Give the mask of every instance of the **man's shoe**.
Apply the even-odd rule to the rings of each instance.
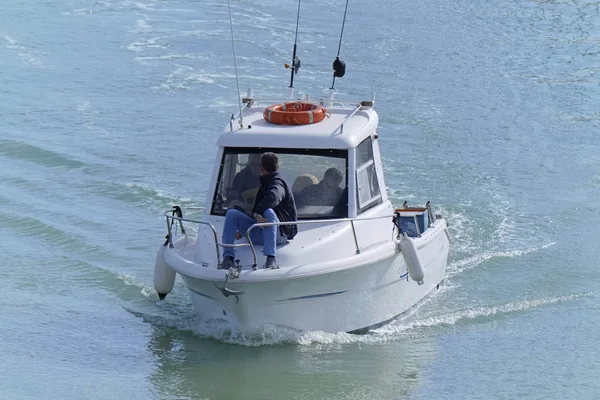
[[[279,267],[274,256],[267,256],[267,258],[266,262],[264,266],[264,269],[278,269]]]
[[[233,267],[235,267],[235,265],[234,258],[231,256],[225,256],[224,259],[218,269],[224,269],[228,270]]]

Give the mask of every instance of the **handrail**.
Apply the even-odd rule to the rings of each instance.
[[[241,100],[246,104],[253,103],[251,104],[260,105],[260,103],[270,103],[277,102],[281,103],[298,102],[323,103],[332,103],[341,105],[358,104],[365,106],[372,107],[373,101],[369,101],[354,99],[333,99],[333,100],[326,98],[300,98],[296,99],[282,98],[255,98],[245,97]]]
[[[215,249],[217,253],[217,257],[218,265],[222,264],[219,250],[219,246],[226,248],[233,248],[250,246],[253,256],[253,269],[257,264],[257,259],[256,250],[250,236],[250,231],[258,227],[288,225],[298,225],[319,224],[332,223],[349,222],[352,229],[356,250],[356,254],[360,254],[360,248],[356,234],[354,222],[373,220],[388,218],[392,218],[394,215],[390,215],[362,218],[344,218],[330,219],[308,220],[303,220],[280,222],[257,223],[250,226],[246,233],[246,237],[249,243],[231,244],[225,244],[218,241],[218,235],[216,229],[211,223],[204,221],[196,220],[170,215],[171,209],[163,214],[167,218],[168,234],[168,241],[172,249],[173,247],[171,228],[173,224],[169,224],[169,219],[206,225],[212,230],[215,241]]]
[[[171,210],[164,213],[167,221],[168,232],[167,239],[170,246],[172,249],[174,246],[172,240],[172,230],[173,223],[169,223],[169,219],[173,220],[177,220],[181,223],[182,221],[201,224],[209,226],[212,230],[215,242],[215,249],[216,249],[218,265],[222,264],[219,250],[219,246],[226,248],[234,248],[241,247],[250,246],[253,254],[254,261],[254,265],[256,265],[256,252],[253,245],[251,243],[229,244],[225,244],[218,241],[218,236],[217,232],[215,228],[212,224],[208,222],[170,215]],[[203,207],[197,207],[201,209]]]
[[[360,110],[361,110],[362,106],[360,103],[359,105],[357,105],[355,109],[343,120],[339,126],[335,128],[332,134],[335,134],[338,129],[340,130],[339,135],[343,134],[344,123],[346,122],[352,117]]]
[[[255,99],[248,97],[242,98],[243,104],[246,104],[245,108],[251,107],[253,105],[260,105],[260,102],[267,103],[287,103],[292,101],[297,102],[315,103],[323,104],[327,103],[332,105],[336,104],[343,107],[351,104],[356,106],[351,113],[333,130],[332,135],[336,134],[339,129],[339,135],[343,134],[344,126],[345,123],[364,107],[373,107],[374,101],[354,100],[341,100],[335,99],[335,100],[319,98],[315,99],[306,98],[300,99],[287,99],[275,98],[271,99],[267,98],[259,99]],[[233,131],[232,121],[240,116],[241,112],[240,111],[230,122],[230,131]]]
[[[201,224],[207,225],[210,227],[213,233],[215,241],[215,247],[217,254],[218,265],[221,263],[219,250],[218,245],[217,233],[216,230],[212,224],[207,222],[189,219],[182,217],[178,217],[173,215],[169,215],[170,210],[164,214],[167,221],[168,233],[167,238],[170,248],[174,247],[172,239],[172,231],[171,231],[173,223],[169,223],[169,220],[177,220],[181,223],[182,221]]]
[[[252,248],[254,248],[253,244],[250,237],[250,231],[257,227],[275,226],[286,225],[300,225],[318,223],[327,223],[350,222],[353,233],[354,240],[356,248],[356,254],[360,254],[360,248],[356,234],[354,222],[359,221],[375,220],[379,219],[388,218],[393,218],[393,215],[385,216],[372,217],[364,218],[346,218],[330,219],[308,220],[286,221],[259,223],[254,224],[249,227],[246,233],[246,237]],[[256,266],[256,254],[254,251],[254,263]]]

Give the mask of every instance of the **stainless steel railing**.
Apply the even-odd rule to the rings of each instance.
[[[226,244],[219,242],[217,232],[214,226],[208,222],[181,217],[171,214],[174,210],[169,210],[163,214],[166,218],[168,231],[167,240],[171,248],[174,247],[172,240],[173,235],[172,230],[173,225],[177,222],[179,223],[183,233],[185,233],[183,226],[183,222],[195,223],[208,226],[212,231],[215,242],[215,250],[217,254],[217,259],[219,266],[221,262],[219,247],[225,248],[250,247],[253,255],[253,269],[256,269],[257,261],[256,250],[250,237],[250,233],[253,229],[270,226],[291,225],[321,224],[347,222],[351,225],[356,250],[356,254],[360,254],[360,247],[356,233],[355,222],[383,219],[386,218],[393,218],[394,214],[374,217],[360,218],[344,218],[330,219],[308,220],[303,220],[284,222],[279,222],[257,223],[250,226],[246,233],[246,238],[249,243],[231,244]]]
[[[185,230],[183,226],[183,222],[195,223],[208,226],[211,230],[213,234],[215,244],[215,248],[217,256],[218,265],[222,264],[219,250],[219,246],[226,248],[232,248],[248,246],[250,245],[250,243],[230,244],[226,244],[218,242],[218,237],[216,229],[211,223],[199,220],[190,219],[190,218],[181,217],[174,215],[173,210],[169,210],[163,214],[166,218],[168,235],[167,236],[167,241],[170,247],[174,247],[172,239],[173,237],[173,225],[178,222],[182,232],[185,234]],[[250,246],[254,257],[254,264],[256,264],[256,253],[254,247]],[[193,209],[204,209],[203,208],[198,208],[190,208]]]

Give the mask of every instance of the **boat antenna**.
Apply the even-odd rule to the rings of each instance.
[[[300,58],[296,56],[297,50],[297,44],[299,23],[300,11],[301,0],[298,0],[298,6],[296,27],[292,58],[291,72],[289,90],[289,97],[293,99],[294,92],[293,83],[294,79],[294,75],[297,74],[301,64]],[[286,64],[286,69],[290,66]]]
[[[343,20],[337,54],[336,58],[333,63],[333,79],[332,83],[331,90],[334,90],[335,80],[336,77],[343,77],[345,73],[345,63],[339,59],[339,54],[340,54],[343,35],[347,12],[349,0],[346,0],[346,2]]]
[[[237,64],[235,48],[234,40],[233,27],[231,9],[230,0],[228,0],[228,7],[230,26],[232,46],[233,50],[234,64],[236,79],[237,90],[238,96],[237,95],[240,113],[239,111],[240,120],[239,122],[240,124],[240,128],[243,128],[244,124],[243,123],[243,115],[241,101],[241,97],[239,84],[239,80]]]

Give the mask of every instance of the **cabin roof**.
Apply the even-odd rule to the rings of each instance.
[[[306,125],[279,125],[268,122],[263,117],[264,110],[269,104],[254,104],[243,109],[243,116],[244,128],[240,128],[238,117],[233,122],[233,132],[228,124],[218,139],[217,145],[225,147],[258,147],[294,148],[335,149],[345,149],[354,148],[375,131],[378,123],[378,115],[372,107],[362,107],[352,115],[358,106],[336,106],[326,107],[328,115],[322,122]]]

